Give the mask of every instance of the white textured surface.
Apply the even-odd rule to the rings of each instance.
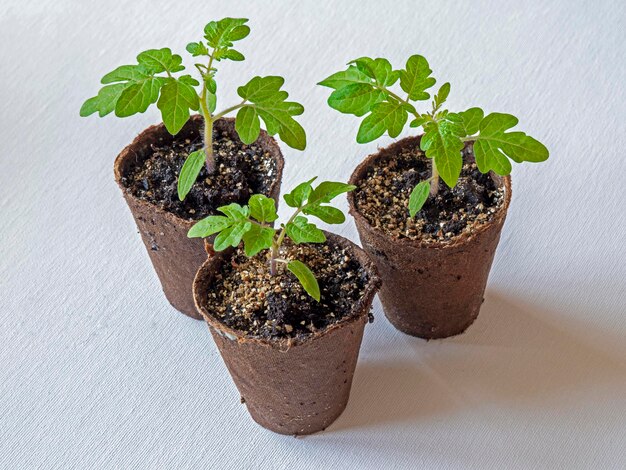
[[[626,360],[625,79],[626,8],[621,1],[368,2],[364,1],[250,2],[114,2],[3,0],[0,15],[1,104],[0,127],[0,468],[282,468],[289,469],[360,468],[624,468],[626,464]],[[286,148],[286,188],[310,175],[343,179],[376,144],[360,146],[354,142],[358,119],[333,112],[325,103],[328,92],[313,84],[360,55],[387,55],[395,66],[416,51],[428,57],[436,77],[453,83],[450,105],[458,110],[473,105],[518,115],[522,127],[552,150],[549,163],[516,167],[514,171],[514,197],[479,319],[464,336],[428,343],[395,332],[375,302],[376,323],[368,325],[348,409],[324,434],[298,439],[275,435],[256,426],[248,416],[204,326],[173,311],[164,298],[126,206],[112,176],[113,157],[143,128],[159,119],[156,109],[128,120],[77,117],[82,100],[96,93],[100,76],[145,48],[169,46],[182,52],[187,41],[198,37],[206,21],[228,15],[250,17],[253,34],[240,47],[249,59],[242,64],[223,64],[219,74],[225,102],[234,99],[234,89],[254,74],[282,74],[289,92],[307,107],[302,119],[310,140],[305,154]],[[356,240],[351,221],[338,231]]]

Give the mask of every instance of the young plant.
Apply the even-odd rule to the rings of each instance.
[[[247,205],[241,206],[235,202],[217,209],[225,215],[208,216],[196,223],[188,232],[189,237],[208,237],[217,233],[213,245],[214,251],[222,251],[230,247],[237,247],[243,239],[245,256],[252,257],[266,249],[271,275],[277,275],[279,265],[283,265],[295,275],[307,293],[319,303],[320,291],[317,280],[309,268],[300,261],[280,258],[280,249],[286,237],[296,244],[307,243],[324,243],[326,239],[323,231],[301,214],[312,216],[330,224],[341,224],[346,220],[342,211],[327,204],[339,195],[353,190],[355,186],[337,182],[323,182],[313,189],[312,184],[316,177],[298,185],[291,193],[284,195],[285,203],[296,210],[289,219],[277,229],[269,225],[278,219],[275,201],[261,194],[252,195]]]
[[[363,57],[350,62],[347,69],[333,74],[318,84],[334,89],[328,100],[329,105],[340,112],[360,117],[366,115],[359,128],[356,139],[358,143],[371,142],[387,132],[390,137],[396,137],[402,132],[409,117],[413,117],[409,127],[422,127],[424,132],[419,145],[431,161],[431,177],[415,186],[409,198],[409,213],[412,218],[421,209],[428,198],[437,194],[440,178],[451,188],[457,184],[463,165],[462,150],[465,142],[472,142],[477,167],[483,174],[492,171],[500,175],[508,175],[512,169],[510,160],[520,163],[524,161],[535,162],[545,161],[549,155],[547,148],[538,141],[522,132],[505,132],[518,123],[518,119],[510,114],[491,113],[486,116],[481,108],[474,107],[461,112],[451,112],[442,108],[450,92],[450,83],[444,83],[435,94],[429,111],[418,112],[415,106],[416,102],[430,100],[430,93],[426,91],[435,85],[436,81],[426,59],[419,55],[413,55],[407,60],[405,69],[393,70],[388,59]],[[391,89],[398,81],[400,90]]]
[[[250,29],[246,24],[248,20],[241,18],[226,18],[206,24],[204,30],[204,41],[188,43],[186,49],[194,57],[205,57],[207,62],[194,64],[200,76],[200,81],[187,74],[174,76],[185,69],[181,56],[174,53],[168,48],[146,50],[137,56],[137,64],[120,66],[103,77],[101,81],[104,86],[97,95],[85,101],[80,110],[80,116],[88,116],[96,112],[102,117],[114,111],[116,116],[125,117],[144,112],[155,102],[161,112],[163,123],[172,136],[179,132],[190,117],[190,111],[199,111],[204,121],[204,147],[189,154],[181,170],[178,182],[178,197],[183,200],[196,180],[204,163],[210,175],[217,170],[213,153],[213,122],[237,110],[235,129],[244,144],[252,144],[260,135],[260,118],[264,121],[267,131],[271,135],[279,135],[283,142],[295,149],[302,150],[306,147],[305,131],[293,117],[302,114],[305,108],[299,103],[287,101],[288,93],[281,89],[285,80],[278,76],[253,77],[249,82],[236,90],[243,101],[216,112],[217,94],[216,63],[223,60],[244,61],[244,55],[233,48],[233,43],[248,36]]]

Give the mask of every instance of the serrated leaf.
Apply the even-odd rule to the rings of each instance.
[[[284,102],[285,109],[291,116],[295,116],[303,114],[304,110],[304,107],[300,104],[296,102]]]
[[[270,134],[278,134],[282,141],[289,146],[298,150],[304,150],[306,146],[306,133],[300,124],[292,118],[290,114],[285,110],[270,106],[258,105],[256,110],[265,123]],[[270,129],[277,131],[272,133]]]
[[[326,241],[326,238],[323,232],[313,224],[308,222],[306,217],[299,216],[294,219],[294,221],[287,224],[285,229],[287,235],[295,244],[308,243],[322,243]]]
[[[245,60],[245,56],[240,52],[233,49],[227,49],[220,54],[220,59],[227,59],[235,61],[241,61]]]
[[[85,101],[80,110],[80,116],[85,117],[97,112],[101,118],[113,111],[120,96],[124,90],[128,85],[124,83],[117,83],[115,84],[106,86],[101,88],[97,96],[91,98]]]
[[[258,103],[263,102],[269,99],[276,102],[276,96],[280,89],[284,83],[284,78],[277,76],[264,76],[266,77],[255,76],[245,85],[238,87],[237,92],[240,97],[254,103]]]
[[[199,56],[208,56],[209,54],[208,50],[205,45],[201,42],[192,42],[188,44],[187,43],[186,50],[193,55],[194,57]]]
[[[482,109],[477,107],[474,107],[462,112],[457,113],[461,119],[460,123],[463,137],[472,135],[478,132],[480,124],[484,117],[484,113]]]
[[[200,220],[192,226],[187,235],[190,238],[197,238],[195,237],[205,238],[216,233],[221,231],[230,226],[234,222],[226,216],[213,215]]]
[[[205,26],[204,32],[208,45],[214,48],[218,48],[231,47],[235,41],[243,39],[250,33],[250,28],[244,24],[247,23],[248,19],[242,18],[230,18],[226,17],[218,21],[212,21]]]
[[[244,106],[238,112],[236,116],[235,127],[237,133],[243,143],[250,144],[257,140],[260,133],[260,119],[254,107]]]
[[[218,207],[218,211],[223,213],[230,218],[237,220],[242,220],[246,219],[249,215],[249,206],[242,206],[237,203],[232,203],[225,206]]]
[[[413,217],[421,210],[424,204],[427,200],[429,195],[430,189],[430,185],[428,181],[423,181],[415,186],[410,195],[408,205],[410,216]]]
[[[386,101],[374,105],[370,114],[364,119],[359,128],[357,139],[357,143],[365,143],[373,141],[382,135],[387,131],[390,137],[394,137],[398,136],[404,127],[408,118],[408,114],[406,109],[400,102],[394,101]]]
[[[105,84],[126,81],[136,82],[141,81],[149,77],[150,74],[144,65],[123,65],[106,74],[101,80],[101,83]]]
[[[265,227],[261,227],[252,223],[252,227],[243,235],[244,249],[246,256],[250,257],[254,256],[263,250],[271,248],[275,232],[274,228]]]
[[[434,99],[435,108],[438,109],[446,100],[450,92],[451,87],[449,82],[446,82],[441,86]]]
[[[201,83],[190,75],[183,75],[179,77],[178,76],[178,80],[183,83],[193,86],[197,86]]]
[[[198,97],[194,88],[187,82],[174,79],[169,79],[161,90],[161,94],[157,106],[161,111],[163,121],[168,131],[173,135],[177,134],[188,120],[190,116],[190,110],[197,110],[199,106]]]
[[[381,58],[372,59],[368,57],[363,57],[350,62],[355,64],[359,71],[371,78],[375,80],[378,85],[385,87],[393,85],[399,79],[399,74],[393,71],[390,63],[387,59]]]
[[[261,194],[256,194],[250,197],[249,204],[250,216],[260,222],[274,222],[278,217],[276,209],[276,205],[274,199],[265,196]]]
[[[350,65],[347,70],[338,72],[328,77],[317,84],[319,85],[337,89],[344,87],[351,84],[362,83],[371,83],[371,78],[367,75],[359,70],[355,65]]]
[[[339,195],[356,189],[356,186],[355,186],[340,182],[325,181],[319,184],[312,192],[308,198],[307,205],[316,205],[330,202]]]
[[[284,195],[283,197],[288,206],[295,208],[298,208],[302,206],[304,202],[308,199],[313,189],[312,184],[317,177],[313,177],[311,180],[301,183],[294,188],[291,192]]]
[[[417,118],[413,119],[410,123],[410,127],[413,128],[419,127],[423,125],[423,124],[427,122],[427,119],[422,117],[421,118]]]
[[[237,247],[245,234],[247,232],[252,228],[253,224],[248,221],[243,220],[237,222],[221,231],[215,238],[213,248],[216,251],[222,251],[229,247]]]
[[[356,116],[362,116],[371,111],[374,104],[378,103],[384,99],[385,95],[382,91],[375,88],[370,84],[360,83],[355,83],[340,88],[332,92],[328,99],[329,106],[343,113],[352,114]]]
[[[160,77],[150,77],[142,81],[133,83],[125,86],[116,103],[115,108],[115,114],[119,117],[127,117],[137,113],[144,113],[150,105],[156,102],[159,96],[159,92],[165,80]]]
[[[195,182],[199,174],[206,159],[206,155],[203,149],[200,149],[189,154],[183,165],[178,179],[177,186],[178,197],[181,201],[185,199],[186,196]]]
[[[287,265],[288,270],[294,274],[297,278],[306,292],[317,301],[320,302],[320,290],[318,282],[311,270],[303,263],[297,260],[292,260]]]
[[[407,60],[406,69],[399,71],[400,75],[400,86],[408,95],[409,99],[414,100],[426,100],[430,98],[430,94],[424,90],[433,86],[436,82],[434,78],[429,76],[432,72],[426,59],[420,55],[413,55]]]
[[[518,123],[518,119],[512,115],[500,113],[491,113],[480,122],[479,129],[480,133],[474,143],[474,152],[478,169],[484,173],[492,170],[500,175],[510,174],[511,168],[509,158],[518,163],[526,161],[533,162],[540,162],[548,159],[549,153],[546,147],[538,141],[522,132],[504,132]]]
[[[158,73],[167,71],[170,73],[174,73],[185,69],[182,65],[182,57],[177,54],[172,54],[171,48],[163,48],[161,49],[151,49],[143,52],[138,55],[137,58],[138,63],[144,66],[152,73]]]
[[[314,216],[318,218],[324,222],[330,224],[340,224],[345,222],[345,216],[342,211],[336,208],[331,206],[326,206],[315,205],[311,206],[307,206],[303,211],[306,215],[310,215]]]
[[[420,145],[421,149],[425,152],[427,157],[433,158],[439,174],[446,184],[451,188],[455,186],[459,178],[463,163],[461,152],[463,144],[459,136],[452,133],[453,124],[447,121],[443,121],[438,123],[430,122],[425,126],[425,133],[421,140]]]

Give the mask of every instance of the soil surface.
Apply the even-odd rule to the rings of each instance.
[[[148,158],[127,177],[122,178],[122,182],[134,196],[152,203],[184,219],[195,220],[217,213],[216,208],[234,202],[245,204],[251,195],[257,193],[268,194],[270,186],[276,175],[276,161],[256,143],[249,145],[244,144],[238,139],[233,139],[225,132],[214,132],[213,146],[217,169],[215,174],[209,176],[205,166],[184,201],[179,200],[177,192],[178,175],[185,160],[190,153],[201,148],[203,140],[197,132],[186,138],[175,138],[172,144],[152,145],[153,154]]]
[[[280,262],[275,276],[270,275],[267,254],[263,252],[252,258],[247,258],[240,252],[235,253],[230,263],[217,274],[208,294],[207,310],[228,327],[244,332],[248,337],[271,339],[292,338],[301,339],[327,327],[352,314],[354,305],[362,296],[369,279],[369,275],[347,249],[333,247],[328,244],[314,244],[292,245],[288,240],[283,244],[280,257],[284,259],[298,259],[307,265],[317,278],[320,287],[321,299],[319,303],[306,293],[295,276]]]
[[[430,196],[420,211],[412,219],[409,214],[408,203],[411,192],[416,185],[431,176],[431,162],[417,146],[405,148],[402,153],[389,160],[379,160],[376,166],[369,169],[366,177],[358,183],[358,188],[354,191],[356,207],[371,225],[382,230],[393,237],[426,240],[449,240],[465,232],[472,231],[477,225],[490,221],[504,201],[504,187],[498,187],[490,175],[481,173],[477,168],[470,145],[466,146],[463,152],[464,165],[457,185],[451,189],[440,179],[438,193],[435,197]]]

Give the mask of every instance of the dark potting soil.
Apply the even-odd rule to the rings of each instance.
[[[218,207],[234,202],[245,204],[251,195],[258,193],[267,194],[276,175],[276,161],[257,144],[246,145],[237,139],[233,139],[225,132],[214,132],[213,147],[217,169],[215,174],[209,175],[205,166],[184,201],[179,200],[177,190],[178,176],[185,160],[190,153],[201,148],[203,141],[201,135],[197,132],[186,138],[175,138],[172,144],[152,144],[153,153],[127,177],[122,178],[122,182],[134,196],[152,203],[165,210],[185,219],[196,220],[216,213]]]
[[[365,178],[358,183],[358,187],[354,192],[357,209],[368,221],[371,225],[382,230],[393,237],[426,240],[449,240],[463,233],[472,231],[477,225],[490,221],[504,201],[504,187],[498,187],[490,175],[481,173],[477,168],[470,145],[463,150],[463,159],[464,163],[458,183],[454,188],[449,188],[440,178],[438,193],[435,197],[430,196],[422,208],[413,219],[409,216],[408,204],[410,195],[416,184],[431,177],[431,162],[417,146],[403,149],[402,153],[388,160],[379,160],[376,165],[370,168]]]
[[[262,253],[252,258],[247,258],[240,252],[235,253],[230,263],[217,274],[209,292],[207,306],[208,311],[224,324],[234,329],[244,332],[246,336],[269,339],[289,338],[302,339],[339,321],[352,313],[356,302],[361,298],[369,279],[369,275],[347,249],[321,244],[291,245],[287,240],[281,249],[280,257],[284,259],[298,259],[307,265],[315,275],[320,286],[321,298],[319,303],[306,293],[297,279],[283,264],[279,262],[277,275],[271,276],[266,254]]]

